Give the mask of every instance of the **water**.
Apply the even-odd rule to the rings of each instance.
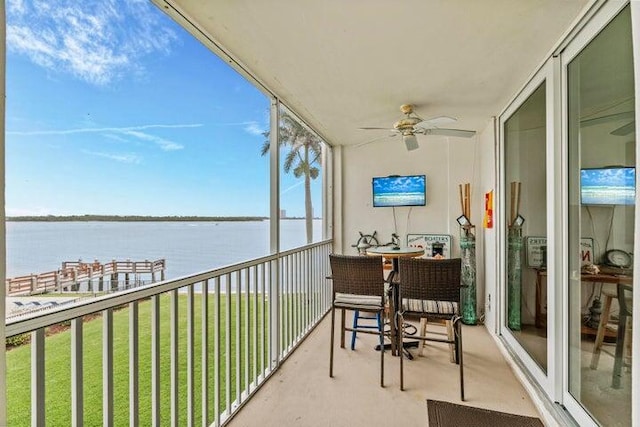
[[[113,260],[127,260],[136,261],[166,259],[165,279],[171,279],[263,256],[269,254],[269,221],[249,221],[245,222],[7,222],[7,277],[11,277],[57,270],[63,261],[76,261],[80,259],[85,262],[97,260],[104,263]],[[280,222],[282,251],[306,244],[305,220],[285,220]],[[322,220],[314,220],[314,241],[321,241]]]

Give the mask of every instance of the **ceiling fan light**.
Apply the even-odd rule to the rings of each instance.
[[[408,151],[411,151],[416,149],[419,148],[418,142],[417,141],[417,137],[413,134],[409,134],[407,135],[403,135],[403,140],[405,144]]]

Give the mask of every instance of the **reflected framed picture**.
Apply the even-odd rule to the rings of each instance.
[[[468,226],[470,225],[470,221],[469,220],[465,215],[460,215],[456,220],[459,224],[461,226]]]

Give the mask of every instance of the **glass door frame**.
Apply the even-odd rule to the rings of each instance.
[[[554,177],[555,166],[559,155],[554,139],[556,113],[557,85],[554,69],[557,59],[551,57],[534,75],[499,117],[498,126],[499,139],[498,160],[498,179],[496,185],[499,196],[499,206],[497,221],[498,249],[499,253],[498,278],[499,295],[501,304],[498,313],[498,331],[505,343],[513,352],[522,364],[527,373],[531,375],[552,401],[556,400],[558,385],[553,382],[558,377],[555,360],[556,328],[550,327],[556,323],[556,299],[554,294],[548,292],[547,309],[547,369],[546,373],[521,345],[507,326],[507,236],[506,230],[507,218],[506,194],[505,136],[504,127],[508,119],[512,117],[540,85],[545,83],[546,151],[546,208],[547,228],[546,232],[548,241],[557,241],[558,234],[554,228],[556,223],[554,207],[555,193],[559,187],[555,186]],[[557,277],[555,264],[556,252],[554,245],[547,245],[548,283],[552,283],[552,277]]]
[[[559,56],[560,62],[562,116],[560,121],[562,129],[561,139],[562,155],[561,176],[562,197],[556,200],[561,200],[562,210],[562,253],[568,253],[569,212],[568,193],[569,160],[568,155],[568,86],[567,67],[571,62],[599,33],[617,14],[630,3],[626,1],[607,1],[576,34],[567,44]],[[580,426],[599,426],[589,414],[569,391],[569,344],[568,339],[562,339],[560,345],[562,356],[562,394],[560,402],[565,406],[567,410]],[[569,337],[569,268],[567,256],[557,260],[562,263],[561,267],[562,311],[562,333],[565,337]],[[632,396],[638,396],[638,357],[634,357],[633,365]],[[640,338],[640,328],[635,327],[633,331],[634,355],[638,354],[638,342]],[[632,422],[639,420],[637,401],[632,408]],[[636,106],[638,102],[638,87],[640,80],[636,79]],[[639,58],[635,57],[634,61],[637,75]],[[636,227],[634,240],[638,245],[638,230]],[[636,192],[636,205],[638,206],[639,192]],[[634,286],[638,287],[636,275],[634,275]],[[638,224],[638,211],[634,223]],[[636,154],[636,169],[639,158]],[[634,321],[637,327],[638,321],[637,317]],[[632,29],[634,23],[639,24],[632,19]],[[638,259],[634,262],[638,268]],[[635,294],[635,303],[639,298]],[[636,136],[636,153],[638,148]],[[636,107],[636,117],[638,112]]]

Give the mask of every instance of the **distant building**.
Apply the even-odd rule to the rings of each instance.
[[[281,209],[280,212],[280,218],[287,218],[286,210],[285,209]]]

